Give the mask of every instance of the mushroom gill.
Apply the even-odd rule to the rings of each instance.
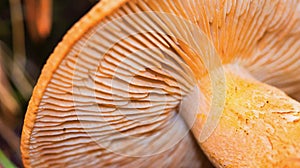
[[[201,148],[216,167],[261,167],[282,166],[289,162],[297,164],[300,157],[300,103],[286,95],[283,91],[299,100],[300,87],[299,65],[300,29],[300,17],[299,13],[300,1],[262,0],[246,1],[166,0],[102,0],[69,31],[50,57],[43,70],[32,96],[27,112],[23,128],[21,149],[25,167],[185,167],[206,167],[211,166],[202,152]]]

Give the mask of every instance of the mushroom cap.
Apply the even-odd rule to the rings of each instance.
[[[216,96],[208,88],[215,90],[213,82],[207,82],[207,76],[214,78],[210,71],[216,71],[226,66],[230,67],[220,71],[228,79],[236,75],[243,78],[242,84],[250,81],[260,86],[261,84],[252,79],[278,87],[296,99],[300,98],[299,54],[300,40],[300,3],[296,1],[265,0],[243,1],[189,1],[177,0],[173,1],[145,0],[102,0],[88,13],[70,29],[48,60],[33,92],[26,115],[22,135],[21,148],[24,167],[67,167],[82,166],[86,167],[99,166],[103,167],[116,166],[130,167],[134,166],[185,167],[197,167],[206,165],[205,157],[194,139],[195,138],[216,166],[222,167],[223,162],[222,158],[227,154],[222,148],[217,156],[213,151],[221,148],[218,144],[218,137],[226,137],[223,141],[230,140],[230,136],[222,136],[222,131],[227,134],[226,125],[228,121],[223,119],[232,114],[225,109],[220,120],[205,122],[221,114],[210,110],[210,104]],[[214,93],[219,95],[218,101],[220,107],[233,101],[222,93],[232,89],[232,84],[219,76],[220,89]],[[231,146],[222,141],[220,144]],[[191,44],[200,44],[198,48]],[[201,133],[206,136],[199,139]],[[297,101],[292,101],[297,108]],[[298,133],[292,138],[297,139]],[[234,69],[235,65],[242,67]],[[206,131],[208,127],[214,129]],[[190,25],[196,25],[196,29]],[[291,131],[286,138],[290,137]],[[244,108],[240,107],[236,111]]]
[[[209,161],[201,162],[205,156],[197,145],[183,119],[176,110],[183,94],[187,94],[189,90],[193,89],[192,78],[187,75],[191,72],[183,61],[178,59],[173,50],[162,45],[168,45],[163,40],[158,43],[167,53],[157,51],[158,47],[154,44],[150,45],[155,38],[139,41],[143,35],[128,34],[129,38],[120,43],[117,31],[122,37],[124,33],[119,30],[123,25],[117,25],[130,17],[116,18],[128,9],[128,5],[124,5],[128,1],[120,0],[104,0],[99,3],[72,28],[65,36],[62,41],[56,48],[43,69],[30,101],[26,115],[23,128],[21,146],[24,167],[67,167],[78,166],[91,167],[96,165],[101,167],[110,166],[121,166],[130,167],[138,165],[143,166],[155,165],[160,166],[191,166],[210,165]],[[104,45],[111,45],[114,51],[110,53],[110,48]],[[127,9],[118,10],[123,4]],[[165,60],[164,65],[160,62],[159,58]],[[128,45],[129,40],[133,41],[132,45]],[[143,46],[144,41],[148,46]],[[126,54],[127,60],[122,54]],[[109,21],[113,23],[105,23]]]

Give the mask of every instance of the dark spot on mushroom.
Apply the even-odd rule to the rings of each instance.
[[[268,99],[266,102],[267,103],[269,103]]]
[[[245,129],[244,132],[246,135],[250,135],[249,134]]]
[[[262,103],[264,104],[259,107],[261,108],[265,107],[265,103]]]

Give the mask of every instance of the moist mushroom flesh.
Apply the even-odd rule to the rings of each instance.
[[[220,1],[146,0],[102,0],[69,31],[50,57],[42,72],[31,99],[26,116],[22,136],[21,150],[25,167],[202,167],[211,166],[202,152],[201,147],[212,163],[217,167],[266,167],[299,164],[300,150],[300,103],[286,95],[299,99],[300,93],[299,57],[300,37],[300,1],[275,1],[267,0],[218,2]]]

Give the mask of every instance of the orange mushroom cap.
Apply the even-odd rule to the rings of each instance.
[[[283,91],[299,100],[300,87],[299,64],[300,28],[300,2],[296,1],[265,0],[245,1],[189,1],[177,0],[173,1],[143,0],[102,0],[78,22],[74,25],[54,51],[48,60],[35,87],[26,115],[22,134],[21,149],[25,167],[163,167],[201,167],[210,166],[202,152],[200,146],[213,164],[217,167],[264,167],[298,165],[300,156],[300,103],[287,96]]]

